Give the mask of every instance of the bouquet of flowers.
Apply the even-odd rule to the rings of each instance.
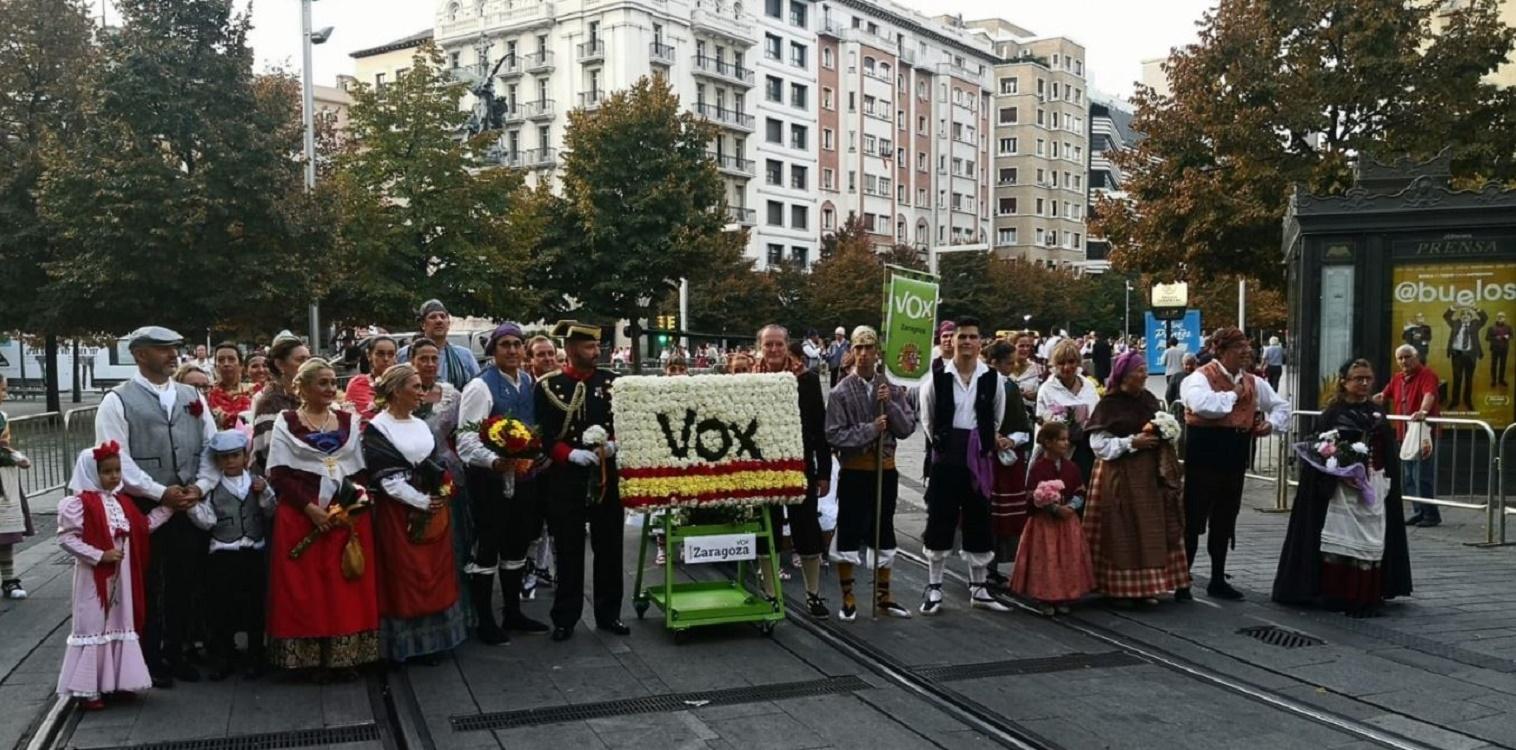
[[[1377,496],[1368,477],[1368,462],[1371,452],[1369,446],[1362,441],[1343,438],[1337,430],[1331,429],[1320,433],[1305,441],[1295,444],[1296,454],[1305,462],[1317,470],[1334,477],[1359,492],[1364,505],[1371,506],[1376,502]]]
[[[1311,441],[1312,449],[1323,460],[1323,464],[1329,469],[1348,468],[1368,460],[1370,452],[1369,446],[1361,441],[1343,440],[1337,430],[1329,430],[1319,434]]]
[[[1040,482],[1033,491],[1032,496],[1034,508],[1056,510],[1056,507],[1062,503],[1062,494],[1065,487],[1063,481],[1054,479]]]
[[[347,580],[355,580],[363,574],[365,563],[363,551],[357,535],[352,532],[354,518],[372,508],[372,502],[365,489],[345,478],[330,502],[328,532],[340,528],[349,529],[349,536],[342,554],[342,573]],[[319,529],[314,529],[291,549],[289,556],[292,560],[299,558],[324,532]]]
[[[427,471],[418,471],[417,476],[422,485],[421,489],[430,495],[440,498],[445,502],[449,502],[456,491],[452,476],[440,465],[428,459],[422,463],[422,467],[427,467]],[[408,539],[413,544],[419,544],[429,540],[433,518],[438,515],[431,510],[412,509],[408,512],[406,527]]]
[[[588,500],[592,504],[603,500],[607,477],[606,458],[606,447],[609,440],[609,436],[605,428],[599,425],[591,425],[584,430],[581,436],[582,441],[588,450],[594,451],[599,459],[599,470],[598,477],[592,479],[589,489]]]
[[[459,433],[475,432],[484,446],[503,459],[515,461],[515,477],[525,477],[531,470],[534,460],[542,455],[543,448],[540,436],[535,429],[519,420],[501,416],[493,416],[482,421],[463,424],[459,428]]]
[[[1155,434],[1165,441],[1175,442],[1180,438],[1181,428],[1179,422],[1173,415],[1165,411],[1158,411],[1144,427],[1144,432]]]

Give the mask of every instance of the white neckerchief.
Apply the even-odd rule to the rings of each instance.
[[[236,497],[240,500],[246,499],[251,488],[251,475],[245,470],[243,473],[237,476],[228,476],[223,474],[221,480],[221,484]]]
[[[319,508],[326,509],[339,487],[342,479],[362,471],[365,467],[362,451],[359,447],[360,427],[357,416],[351,418],[348,440],[337,453],[329,456],[291,433],[287,422],[282,413],[275,416],[267,463],[267,469],[283,466],[313,474],[320,478],[320,487],[317,499]]]
[[[387,410],[377,415],[369,424],[370,428],[378,429],[413,467],[419,464],[434,452],[435,438],[424,421],[413,417],[398,420]]]
[[[1214,363],[1227,378],[1231,382],[1235,384],[1240,381],[1241,375],[1240,373],[1235,375],[1230,372],[1219,359],[1212,359]]]
[[[156,395],[166,416],[172,417],[172,410],[177,399],[177,395],[173,380],[166,381],[163,385],[157,385],[149,381],[138,372],[133,374],[132,380]]]

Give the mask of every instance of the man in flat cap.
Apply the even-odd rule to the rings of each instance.
[[[1229,547],[1233,542],[1252,441],[1275,430],[1286,430],[1291,412],[1289,403],[1277,395],[1266,380],[1251,374],[1253,350],[1245,334],[1234,326],[1216,330],[1209,339],[1214,358],[1184,378],[1179,388],[1186,411],[1185,471],[1186,553],[1192,566],[1198,551],[1200,535],[1208,532],[1207,549],[1213,571],[1206,593],[1216,599],[1239,600],[1244,596],[1228,583],[1224,567]],[[1183,601],[1193,598],[1187,587],[1176,592],[1176,599]]]
[[[480,369],[471,350],[466,347],[449,343],[448,336],[451,324],[451,317],[442,302],[436,299],[430,299],[423,303],[419,311],[419,317],[422,336],[436,342],[439,350],[439,369],[438,378],[451,384],[461,392],[470,380],[479,375]],[[398,363],[408,363],[410,358],[410,348],[408,344],[400,350],[397,357]]]
[[[610,389],[616,374],[599,366],[601,329],[569,319],[558,323],[552,334],[565,342],[566,366],[538,381],[535,392],[535,406],[545,451],[554,462],[541,481],[549,493],[549,522],[557,548],[557,579],[552,609],[553,641],[571,639],[583,608],[585,527],[588,523],[593,561],[595,627],[620,636],[631,632],[620,618],[623,590],[622,560],[623,518],[614,463],[615,448]],[[599,426],[610,439],[599,446],[585,441],[586,429]]]
[[[856,603],[853,590],[855,568],[862,564],[862,548],[875,548],[874,593],[877,610],[890,617],[910,618],[910,610],[894,601],[890,595],[891,565],[896,549],[894,517],[898,492],[898,474],[895,463],[897,441],[908,437],[916,430],[917,418],[907,388],[891,386],[879,368],[878,334],[869,326],[858,326],[850,337],[855,369],[832,389],[827,405],[825,427],[827,441],[838,454],[841,464],[836,491],[838,506],[834,556],[843,598],[838,617],[845,622],[856,619]],[[883,470],[882,485],[878,485],[876,472]],[[877,546],[875,540],[876,508],[878,532]]]
[[[98,408],[95,425],[95,443],[114,441],[120,446],[124,488],[144,513],[159,504],[184,510],[214,489],[218,481],[214,462],[205,448],[217,431],[211,411],[195,388],[171,381],[184,339],[169,329],[150,325],[129,334],[129,349],[139,371],[106,394]],[[153,534],[153,550],[147,574],[147,621],[140,642],[155,686],[172,687],[174,678],[197,682],[199,673],[183,659],[188,625],[196,610],[194,598],[208,545],[205,534],[196,529],[185,514],[176,514]]]
[[[508,632],[545,633],[549,627],[521,613],[520,598],[528,548],[542,527],[545,507],[536,476],[516,476],[517,462],[499,457],[482,443],[476,430],[462,430],[457,439],[458,454],[465,464],[476,537],[465,571],[469,575],[471,600],[479,622],[477,634],[484,643],[494,645],[509,642]],[[524,367],[526,337],[519,324],[508,322],[496,327],[487,340],[484,352],[494,360],[480,376],[468,382],[462,393],[459,424],[481,423],[492,417],[506,417],[536,428],[535,379]],[[502,621],[498,626],[491,607],[497,568],[503,597]]]

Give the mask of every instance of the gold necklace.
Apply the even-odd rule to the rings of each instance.
[[[331,410],[324,410],[322,420],[319,424],[313,423],[307,412],[302,408],[298,413],[301,421],[305,427],[313,432],[324,432],[324,429],[333,416]]]

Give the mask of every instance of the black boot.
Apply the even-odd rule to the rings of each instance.
[[[492,605],[494,585],[494,576],[486,574],[470,574],[469,580],[472,603],[478,622],[476,633],[481,642],[491,646],[509,643],[509,637],[496,622]]]
[[[521,600],[519,595],[525,573],[525,568],[510,569],[500,568],[498,572],[503,597],[502,610],[502,628],[507,631],[541,634],[551,630],[548,625],[525,616],[521,610]]]

